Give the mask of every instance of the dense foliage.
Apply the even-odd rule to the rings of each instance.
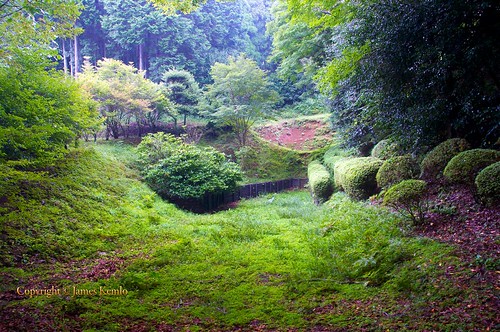
[[[445,178],[452,183],[463,183],[471,185],[473,184],[475,178],[481,170],[490,165],[499,161],[500,161],[500,151],[485,149],[472,149],[460,153],[453,157],[448,163],[443,172]]]
[[[320,161],[316,160],[311,162],[308,166],[308,176],[310,189],[314,199],[316,203],[321,203],[327,201],[332,193],[333,192],[331,182],[330,175],[327,169],[322,165]]]
[[[333,122],[347,144],[356,145],[369,140],[378,140],[389,135],[397,138],[406,148],[419,151],[444,139],[457,136],[466,138],[474,145],[493,145],[499,136],[499,102],[500,98],[498,56],[499,6],[492,0],[459,1],[455,0],[433,0],[412,2],[396,1],[313,1],[287,0],[293,26],[302,21],[318,32],[332,31],[331,42],[325,47],[329,52],[323,66],[317,72],[316,78],[326,93],[333,94]],[[288,45],[275,45],[289,51]],[[303,66],[305,72],[309,67]]]
[[[49,4],[42,1],[35,1],[29,4],[7,1],[1,5],[0,30],[0,161],[10,161],[22,166],[40,166],[51,163],[66,151],[70,143],[81,136],[86,129],[96,124],[95,108],[87,94],[79,88],[77,84],[53,69],[55,51],[51,48],[57,35],[70,35],[76,33],[71,24],[75,20],[78,13],[78,6],[73,2],[64,2],[56,1]]]
[[[183,125],[186,126],[187,116],[190,115],[197,115],[199,112],[198,104],[200,101],[202,93],[194,77],[190,72],[183,70],[170,69],[163,74],[162,78],[162,82],[164,82],[167,90],[167,95],[169,99],[173,104],[178,113],[183,116]],[[175,118],[175,124],[177,123],[177,119]]]
[[[208,95],[215,110],[214,117],[231,126],[236,135],[241,146],[246,146],[250,127],[259,119],[266,117],[271,110],[271,107],[279,100],[279,95],[271,88],[265,72],[258,66],[256,62],[242,55],[235,58],[230,57],[227,64],[221,63],[216,63],[212,68],[211,73],[214,83],[208,87]]]
[[[143,73],[139,71],[131,65],[127,65],[118,60],[110,59],[99,60],[96,67],[87,62],[84,67],[84,72],[79,76],[78,80],[82,85],[93,97],[98,103],[101,117],[105,125],[105,136],[107,140],[111,136],[116,139],[122,136],[128,137],[132,129],[136,129],[139,138],[144,132],[144,127],[155,128],[163,115],[175,116],[176,109],[168,99],[165,88],[145,78]]]
[[[212,194],[234,190],[241,177],[240,168],[235,164],[226,160],[225,155],[210,147],[200,147],[184,143],[181,139],[168,134],[158,133],[144,137],[138,147],[145,180],[155,192],[165,197],[186,199],[193,198],[201,198],[206,194]]]
[[[496,162],[480,171],[475,180],[475,184],[477,189],[477,193],[482,203],[489,206],[499,206],[500,202],[500,162]]]
[[[61,52],[69,62],[72,68],[76,66],[78,72],[84,56],[88,56],[93,64],[104,58],[115,58],[127,64],[131,62],[139,69],[147,71],[147,77],[156,82],[160,81],[164,72],[172,68],[190,71],[199,83],[205,84],[210,82],[209,68],[216,62],[224,62],[229,55],[237,55],[243,51],[261,64],[265,64],[265,60],[270,50],[270,39],[264,35],[265,25],[269,18],[269,1],[257,0],[218,2],[212,0],[199,2],[193,8],[189,1],[180,1],[176,4],[169,1],[168,6],[181,6],[179,9],[190,14],[167,15],[148,1],[116,0],[83,0],[84,8],[78,24],[86,32],[71,42],[63,40],[59,43],[67,46]],[[191,11],[199,5],[199,10]]]

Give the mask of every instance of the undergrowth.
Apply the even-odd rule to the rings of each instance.
[[[32,330],[33,313],[69,330],[114,331],[131,330],[228,330],[240,328],[252,330],[259,326],[271,329],[304,329],[319,325],[335,328],[349,327],[388,328],[403,328],[405,321],[384,319],[370,320],[347,305],[339,313],[321,309],[345,301],[382,301],[383,312],[397,312],[401,298],[408,298],[416,309],[431,297],[436,301],[457,294],[451,284],[436,292],[432,283],[442,272],[441,264],[456,263],[450,248],[425,239],[407,237],[396,217],[384,210],[348,200],[344,194],[336,194],[323,206],[315,206],[307,191],[290,192],[241,201],[236,208],[208,215],[196,215],[179,210],[173,205],[160,199],[141,181],[134,167],[133,149],[127,145],[100,144],[77,150],[60,165],[56,173],[40,175],[43,191],[29,182],[22,193],[11,194],[2,205],[2,236],[6,244],[2,248],[3,267],[0,272],[6,281],[1,292],[11,294],[11,301],[1,309],[19,322],[18,330]],[[36,296],[30,299],[16,295],[16,287],[76,287],[80,289],[127,288],[127,295],[110,297],[90,296]],[[106,274],[101,270],[93,274],[88,271],[98,265],[116,267]],[[42,318],[33,322],[38,329]]]

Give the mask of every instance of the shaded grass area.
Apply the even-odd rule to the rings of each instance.
[[[182,211],[163,201],[141,182],[133,166],[134,154],[128,145],[101,144],[74,153],[51,174],[38,174],[36,178],[27,179],[22,192],[4,193],[1,216],[3,242],[0,295],[0,328],[19,331],[45,330],[131,331],[236,330],[332,330],[425,329],[472,330],[490,322],[494,313],[486,312],[479,318],[463,319],[460,313],[443,317],[427,315],[430,302],[438,313],[445,308],[460,308],[461,296],[473,295],[469,291],[457,288],[445,275],[447,266],[462,264],[452,253],[452,248],[424,238],[409,238],[400,228],[400,220],[383,210],[350,200],[338,193],[322,207],[314,206],[308,192],[301,191],[278,194],[271,203],[269,196],[243,201],[234,209],[208,215],[196,215]],[[28,298],[17,294],[15,289],[42,289],[53,287],[67,290],[68,294]],[[99,293],[120,288],[127,290],[127,294],[109,295]]]

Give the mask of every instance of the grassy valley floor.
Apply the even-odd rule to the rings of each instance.
[[[343,194],[337,194],[323,206],[314,205],[308,191],[289,192],[240,202],[236,208],[208,215],[196,215],[182,211],[157,196],[143,183],[133,165],[134,155],[131,147],[114,143],[83,148],[74,153],[55,169],[46,174],[4,175],[5,190],[1,192],[0,220],[2,227],[0,306],[0,331],[327,331],[406,330],[475,331],[499,328],[495,285],[481,281],[476,271],[456,252],[456,248],[421,236],[410,236],[401,220],[386,210],[363,203],[350,202]],[[491,264],[483,267],[491,272]]]

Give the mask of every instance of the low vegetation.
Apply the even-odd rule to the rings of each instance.
[[[321,203],[328,200],[333,191],[331,183],[330,175],[327,169],[322,165],[320,161],[316,160],[309,164],[308,168],[308,172],[309,186],[311,190],[312,195],[316,203]]]
[[[2,203],[1,223],[8,226],[2,236],[10,248],[2,247],[2,295],[10,298],[0,314],[2,327],[16,326],[16,330],[25,331],[38,329],[114,331],[133,330],[232,330],[313,329],[318,327],[355,330],[376,329],[438,329],[444,325],[452,329],[472,329],[493,322],[494,313],[488,311],[479,316],[448,315],[428,316],[430,301],[437,312],[460,308],[462,300],[472,294],[459,288],[446,277],[450,268],[457,269],[461,263],[452,253],[452,248],[428,239],[407,237],[399,226],[400,220],[388,211],[349,200],[344,194],[338,193],[322,206],[315,206],[306,191],[278,194],[271,202],[268,196],[241,202],[237,208],[209,215],[196,215],[182,211],[162,200],[139,180],[132,147],[121,144],[99,144],[92,148],[84,148],[76,152],[50,176],[40,174],[38,182],[24,183],[22,201]],[[52,287],[81,290],[79,294],[64,296],[21,296],[15,291]],[[122,294],[113,296],[88,293],[93,290],[121,290]]]
[[[490,206],[500,206],[500,162],[496,162],[480,171],[475,180],[475,184],[477,189],[477,193],[480,199],[485,205]]]
[[[199,147],[195,145],[185,143],[181,138],[159,132],[144,137],[138,148],[140,155],[139,162],[142,167],[144,179],[155,192],[166,198],[198,199],[207,194],[216,194],[234,190],[238,182],[242,179],[241,172],[238,165],[227,160],[225,155],[211,147]]]
[[[446,180],[452,183],[464,183],[470,185],[474,185],[474,179],[481,170],[494,163],[500,161],[500,151],[485,149],[472,149],[459,153],[449,161],[444,170],[443,173]]]
[[[401,149],[397,143],[392,140],[388,139],[384,139],[377,143],[373,148],[371,152],[371,156],[377,158],[385,160],[396,156],[400,155],[400,149]]]
[[[377,158],[371,157],[360,157],[358,158],[352,158],[341,160],[335,164],[334,171],[334,176],[335,184],[338,188],[342,188],[350,198],[357,200],[362,200],[366,199],[372,195],[376,194],[377,188],[376,174],[383,163],[383,161]]]
[[[439,144],[430,151],[424,158],[421,163],[421,177],[427,179],[434,179],[442,177],[442,173],[449,161],[455,156],[459,153],[464,151],[470,149],[470,144],[466,140],[459,138],[454,138],[445,141]]]
[[[426,195],[427,189],[427,185],[425,181],[419,180],[405,180],[390,188],[384,195],[383,204],[392,207],[407,217],[409,217],[414,224],[422,224],[425,220],[425,215],[427,208],[427,204],[428,204]]]
[[[376,177],[377,183],[379,188],[386,189],[404,180],[416,178],[419,176],[420,172],[419,166],[415,159],[408,155],[403,156],[398,156],[390,158],[384,162],[378,171]]]

